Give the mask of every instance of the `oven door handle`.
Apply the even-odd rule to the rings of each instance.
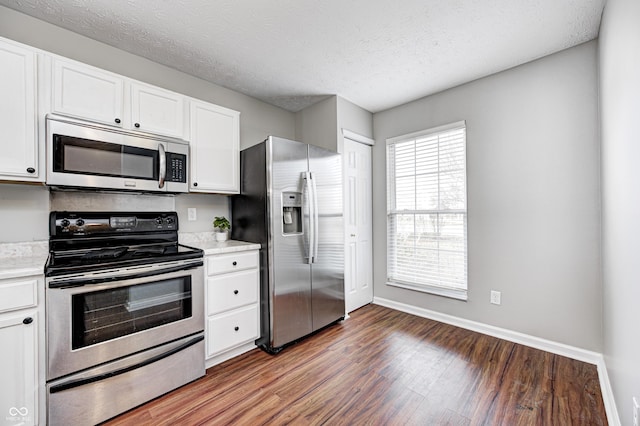
[[[125,275],[107,276],[92,278],[76,278],[67,280],[53,281],[49,283],[48,288],[60,288],[79,287],[87,285],[92,285],[111,282],[148,277],[170,273],[184,271],[203,266],[203,260],[185,265],[178,265],[170,267],[143,272],[134,273]]]
[[[57,385],[51,386],[49,392],[54,393],[60,392],[95,382],[103,380],[123,374],[145,366],[156,362],[175,354],[204,340],[204,336],[201,335],[189,341],[166,352],[159,354],[139,363],[126,367],[105,373],[85,378],[78,379]]]

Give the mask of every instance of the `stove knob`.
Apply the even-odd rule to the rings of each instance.
[[[61,227],[65,228],[69,226],[70,225],[70,221],[67,219],[62,219],[60,222]]]
[[[155,220],[156,224],[158,225],[162,225],[163,221],[162,217],[157,217]]]
[[[75,223],[77,225],[75,226],[82,227],[85,223],[86,222],[82,219],[77,219]]]
[[[167,224],[173,224],[175,221],[173,217],[168,217],[166,220]]]

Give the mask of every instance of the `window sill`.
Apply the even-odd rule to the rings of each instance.
[[[441,288],[433,286],[428,286],[418,285],[406,283],[400,283],[388,281],[385,283],[390,286],[397,287],[420,292],[434,295],[441,296],[463,301],[467,302],[467,290],[458,290]]]

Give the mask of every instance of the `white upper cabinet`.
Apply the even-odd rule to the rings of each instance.
[[[99,69],[78,63],[59,60],[54,60],[54,81],[53,108],[54,112],[121,127],[124,116],[123,104],[124,79],[120,77]]]
[[[195,192],[225,193],[230,194],[239,193],[239,112],[215,105],[194,100],[190,101],[190,165],[191,170],[190,191]]]
[[[55,58],[53,70],[53,112],[96,122],[138,131],[181,139],[185,139],[184,123],[185,105],[184,96],[179,94],[117,75],[82,63]]]
[[[36,52],[18,46],[0,41],[0,66],[2,78],[0,78],[0,147],[0,179],[7,180],[40,181],[44,180],[44,171],[39,170],[38,163],[36,85]]]
[[[141,83],[131,83],[131,103],[132,107],[131,116],[133,127],[137,130],[180,138],[184,138],[184,127],[183,123],[184,107],[184,96]]]

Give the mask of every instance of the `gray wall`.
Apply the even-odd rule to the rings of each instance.
[[[362,108],[339,96],[334,95],[296,113],[296,140],[307,143],[316,145],[333,151],[342,152],[343,139],[342,128],[373,139],[373,114]]]
[[[366,110],[341,97],[337,96],[337,128],[338,134],[337,141],[337,148],[338,152],[342,152],[343,142],[342,130],[345,129],[369,138],[373,138],[373,114]]]
[[[241,112],[240,121],[241,149],[262,141],[269,134],[290,138],[295,138],[295,114],[255,99],[104,44],[4,7],[0,5],[0,36],[161,87],[236,110]],[[0,219],[4,219],[3,223],[18,224],[11,228],[4,226],[0,229],[0,242],[28,241],[47,239],[46,217],[50,208],[46,188],[18,185],[24,192],[14,189],[14,185],[0,184]],[[229,207],[228,197],[221,195],[188,194],[176,196],[172,203],[180,214],[182,231],[211,231],[213,217],[221,214],[228,215]],[[73,206],[89,209],[97,205],[113,206],[114,210],[120,209],[123,197],[131,201],[130,205],[135,205],[136,195],[115,196],[108,194],[79,195],[75,201],[72,193],[71,198]],[[186,219],[187,207],[197,207],[199,220],[190,223]],[[22,206],[27,213],[23,214],[16,206]],[[60,206],[53,199],[52,209]],[[155,202],[150,202],[149,206],[156,206]],[[160,208],[167,203],[160,202]]]
[[[316,103],[296,113],[295,118],[295,140],[309,144],[312,144],[330,150],[337,151],[337,96],[332,96]]]
[[[603,266],[604,298],[604,355],[618,411],[624,425],[632,425],[632,397],[640,398],[640,335],[638,331],[638,308],[640,301],[640,264],[638,256],[640,252],[640,191],[637,186],[640,181],[640,141],[638,129],[638,114],[640,110],[640,19],[640,3],[636,0],[608,0],[601,25],[599,45],[600,89],[602,152]]]
[[[0,183],[0,243],[5,243],[48,240],[49,191],[42,185],[24,185]]]
[[[596,58],[596,42],[590,42],[541,59],[374,115],[375,146],[373,151],[374,291],[375,296],[408,304],[594,351],[602,351],[602,318],[600,262],[599,157]],[[468,200],[468,301],[464,302],[386,285],[386,224],[385,139],[460,120],[467,120]],[[502,306],[489,304],[490,289],[502,291]]]

